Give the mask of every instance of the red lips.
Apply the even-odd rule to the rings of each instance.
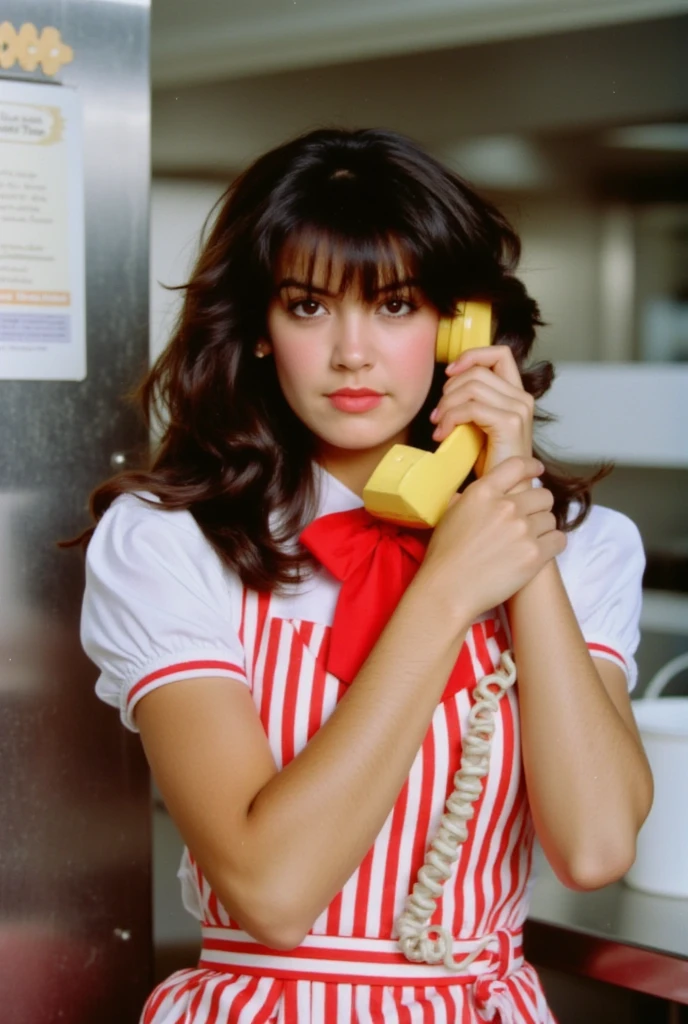
[[[349,388],[343,388],[331,393],[330,393],[328,397],[338,396],[358,398],[369,397],[381,397],[382,393],[366,388],[357,389]]]
[[[381,404],[384,394],[370,389],[360,389],[344,388],[332,393],[327,396],[332,405],[340,412],[353,414],[370,412]]]

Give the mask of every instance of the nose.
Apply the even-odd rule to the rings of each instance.
[[[374,362],[374,344],[371,330],[364,314],[357,311],[351,311],[337,318],[334,330],[334,340],[331,359],[333,367],[337,369],[358,370],[368,367]]]

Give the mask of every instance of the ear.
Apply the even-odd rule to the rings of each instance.
[[[258,358],[263,358],[268,355],[271,355],[273,350],[270,342],[263,338],[260,338],[256,344],[254,350],[254,355]]]

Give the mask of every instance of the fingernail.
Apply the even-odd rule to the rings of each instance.
[[[451,362],[446,368],[446,372],[448,373],[454,370],[456,366],[456,362]]]
[[[438,418],[438,409],[436,408],[431,412],[429,417],[431,421],[432,422],[436,422]]]

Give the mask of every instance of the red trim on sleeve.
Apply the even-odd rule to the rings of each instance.
[[[623,656],[616,650],[608,646],[597,643],[588,643],[587,646],[592,653],[596,651],[607,654],[617,659],[626,667],[626,662]]]
[[[163,677],[185,671],[193,670],[218,669],[235,673],[241,678],[245,678],[245,671],[239,666],[229,662],[217,660],[201,660],[197,661],[191,661],[174,664],[155,671],[144,677],[130,690],[127,700],[128,705],[146,685]]]

